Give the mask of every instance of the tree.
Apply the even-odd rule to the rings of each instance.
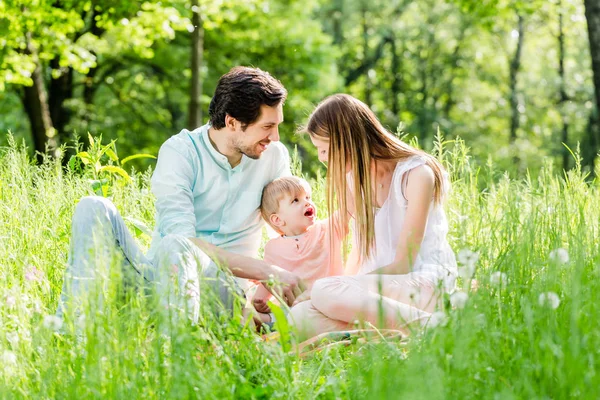
[[[121,64],[124,57],[138,61],[154,57],[151,48],[156,41],[173,39],[176,27],[180,29],[184,20],[173,6],[159,3],[124,3],[114,0],[96,4],[89,0],[42,0],[33,5],[24,6],[19,0],[4,2],[0,7],[0,16],[5,22],[0,28],[0,32],[6,44],[0,55],[0,62],[3,72],[0,76],[0,86],[8,85],[18,91],[29,120],[36,151],[43,154],[47,148],[53,153],[68,135],[65,129],[74,111],[66,105],[74,96],[75,90],[79,85],[83,86],[83,98],[86,104],[91,104],[99,85],[104,84],[103,73],[112,72]]]
[[[596,0],[584,0],[585,8],[585,13],[588,29],[589,45],[591,57],[591,65],[593,73],[593,79],[595,91],[595,108],[593,115],[595,114],[597,120],[598,110],[600,103],[600,1]],[[597,154],[600,149],[600,133],[597,127],[597,123],[590,122],[589,127],[589,142],[593,147],[594,154]],[[593,157],[591,164],[593,166]]]
[[[188,115],[188,129],[194,129],[202,124],[202,106],[201,102],[202,88],[202,81],[201,72],[204,47],[204,31],[200,7],[198,0],[192,0],[191,5],[192,16],[191,49],[191,73],[190,96]]]

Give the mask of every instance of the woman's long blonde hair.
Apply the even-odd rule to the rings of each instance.
[[[402,161],[415,155],[422,156],[433,171],[435,178],[433,201],[440,203],[443,195],[443,167],[434,157],[401,141],[385,129],[367,105],[352,96],[344,94],[335,94],[323,100],[312,113],[304,130],[314,139],[329,141],[329,149],[327,179],[327,205],[330,216],[336,208],[342,216],[348,215],[348,189],[354,194],[354,198],[356,229],[354,233],[356,242],[359,247],[359,262],[369,258],[373,252],[375,241],[374,223],[375,219],[375,195],[371,165],[373,160]],[[346,165],[351,167],[349,174],[352,176],[353,188],[347,188]]]

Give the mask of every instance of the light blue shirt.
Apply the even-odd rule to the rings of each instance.
[[[225,156],[218,152],[210,142],[208,134],[209,124],[190,131],[184,130],[168,139],[160,148],[157,164],[151,180],[151,187],[156,200],[156,225],[152,243],[148,256],[150,260],[162,238],[169,234],[176,234],[188,237],[196,237],[229,251],[247,256],[256,257],[260,245],[263,222],[259,210],[262,192],[265,185],[278,177],[290,175],[289,153],[281,142],[272,142],[257,161],[243,155],[241,161],[236,167],[232,168]]]

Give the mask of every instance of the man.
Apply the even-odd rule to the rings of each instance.
[[[184,130],[167,140],[160,149],[157,164],[151,182],[152,191],[156,198],[156,225],[151,248],[147,256],[142,253],[127,230],[117,210],[109,200],[99,197],[86,197],[79,202],[73,220],[71,251],[62,295],[57,314],[63,316],[65,301],[70,297],[77,298],[87,293],[88,285],[97,274],[98,260],[89,255],[99,253],[96,237],[105,237],[123,254],[125,273],[133,271],[148,282],[156,282],[160,296],[168,302],[183,303],[193,323],[198,319],[202,281],[208,281],[222,304],[230,309],[239,288],[231,276],[265,281],[271,279],[281,283],[278,292],[288,304],[292,304],[301,291],[298,277],[277,266],[255,259],[260,244],[262,223],[258,209],[263,187],[275,178],[289,174],[289,153],[279,141],[278,125],[283,121],[282,107],[288,93],[279,81],[260,69],[237,67],[220,78],[209,108],[210,123],[193,131]],[[172,274],[176,277],[176,285],[170,285]]]

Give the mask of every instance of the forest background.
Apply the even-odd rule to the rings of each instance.
[[[536,172],[548,157],[561,169],[575,166],[569,150],[580,144],[583,168],[591,173],[600,147],[594,66],[600,83],[600,6],[597,1],[565,0],[543,1],[496,0],[477,1],[463,0],[272,0],[216,1],[194,0],[143,1],[42,0],[28,1],[7,0],[0,4],[0,145],[6,144],[9,131],[26,142],[32,152],[56,154],[61,145],[68,144],[66,151],[74,155],[76,139],[82,143],[89,133],[103,136],[105,142],[116,138],[120,157],[136,153],[156,154],[162,142],[184,128],[194,128],[206,122],[208,104],[218,78],[236,64],[259,67],[279,78],[289,91],[281,140],[290,146],[297,145],[306,173],[315,172],[320,166],[307,138],[293,134],[320,100],[331,93],[348,92],[367,102],[392,132],[400,129],[430,150],[438,128],[447,139],[464,138],[476,163],[483,165],[493,160],[499,171],[508,171],[513,177]],[[142,170],[155,161],[140,158],[131,164]]]

